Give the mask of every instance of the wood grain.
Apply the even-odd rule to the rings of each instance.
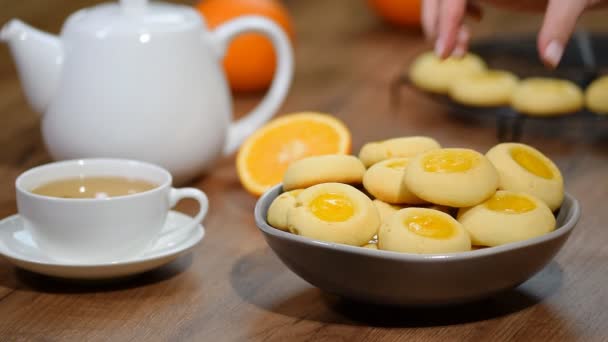
[[[235,172],[233,157],[222,160],[214,171],[191,184],[207,192],[212,206],[205,223],[209,235],[189,254],[164,267],[134,278],[102,283],[81,283],[58,280],[22,271],[0,258],[0,341],[185,341],[283,341],[288,340],[321,341],[481,340],[608,341],[608,231],[605,223],[608,219],[608,131],[593,132],[580,125],[553,127],[537,126],[524,133],[524,140],[546,152],[564,172],[567,190],[579,199],[583,207],[583,217],[564,249],[550,265],[519,288],[481,302],[456,307],[433,309],[390,309],[355,303],[322,293],[287,270],[269,250],[254,223],[252,212],[256,200],[241,189]],[[397,109],[390,106],[388,88],[394,77],[405,68],[414,56],[428,47],[419,33],[387,29],[368,13],[363,1],[288,1],[297,29],[297,70],[292,90],[280,113],[313,109],[332,113],[346,122],[353,132],[355,152],[365,141],[410,134],[431,135],[447,146],[465,146],[484,151],[496,143],[494,125],[460,120],[447,114],[446,109],[409,88],[401,92],[402,103]],[[40,136],[39,119],[26,105],[8,50],[1,46],[0,55],[0,218],[16,212],[13,181],[21,171],[49,160]],[[42,29],[57,33],[66,16],[76,9],[97,2],[58,0],[0,0],[0,23],[17,16]],[[513,15],[490,11],[474,31],[484,37],[503,30],[528,31],[537,28],[539,18],[524,16],[512,25]],[[259,95],[240,95],[234,103],[238,116],[258,102]],[[605,12],[591,13],[581,24],[594,29],[606,29]],[[187,200],[177,208],[192,215],[197,207]]]

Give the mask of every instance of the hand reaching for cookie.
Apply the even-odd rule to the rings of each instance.
[[[546,11],[541,29],[538,35],[537,46],[541,60],[550,67],[556,67],[561,59],[565,46],[575,27],[578,18],[585,10],[608,4],[608,0],[487,0],[483,2],[502,7],[518,10]],[[434,41],[436,54],[443,58],[453,55],[462,55],[466,52],[470,35],[468,28],[464,25],[463,20],[467,12],[478,12],[478,8],[473,2],[465,0],[423,0],[422,15],[423,28],[428,38]]]

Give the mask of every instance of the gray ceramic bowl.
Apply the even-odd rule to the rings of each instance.
[[[296,235],[273,228],[266,222],[267,210],[271,203],[283,190],[279,185],[266,192],[258,201],[255,208],[255,219],[269,246],[289,269],[311,284],[327,292],[353,299],[378,304],[401,305],[443,305],[477,300],[514,287],[524,282],[547,265],[567,240],[580,216],[580,207],[577,200],[567,193],[557,218],[557,229],[545,235],[524,241],[474,251],[441,255],[419,255],[369,249],[320,241]]]

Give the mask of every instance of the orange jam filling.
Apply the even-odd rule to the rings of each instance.
[[[408,230],[420,236],[436,239],[447,239],[454,235],[455,231],[452,223],[446,219],[438,215],[430,215],[416,215],[406,218],[403,223]]]
[[[438,150],[430,153],[422,160],[424,170],[428,172],[447,173],[465,172],[475,167],[479,163],[480,157],[472,151],[464,150],[452,150],[447,149],[443,150]]]
[[[553,178],[553,173],[551,170],[543,160],[528,150],[524,148],[520,147],[515,147],[510,150],[511,156],[518,164],[529,172],[537,176],[547,179]]]
[[[355,211],[354,205],[349,198],[341,194],[335,193],[325,193],[318,196],[311,201],[309,206],[312,213],[318,218],[324,221],[331,222],[342,222],[347,220],[353,216]]]
[[[491,198],[485,202],[486,207],[491,210],[506,213],[519,214],[531,211],[535,209],[536,207],[535,203],[527,198],[514,194],[496,194]]]

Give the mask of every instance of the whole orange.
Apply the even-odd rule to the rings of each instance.
[[[421,0],[367,0],[369,6],[381,17],[386,21],[396,26],[403,27],[419,26],[421,19]]]
[[[236,91],[257,91],[267,88],[273,79],[276,62],[275,52],[269,39],[263,35],[256,33],[246,33],[235,38],[229,46],[223,62],[226,75],[231,88]],[[212,29],[239,16],[248,15],[260,15],[272,20],[280,26],[293,41],[293,32],[292,21],[287,10],[279,1],[273,0],[205,0],[198,3],[197,8],[203,15],[208,26]]]

